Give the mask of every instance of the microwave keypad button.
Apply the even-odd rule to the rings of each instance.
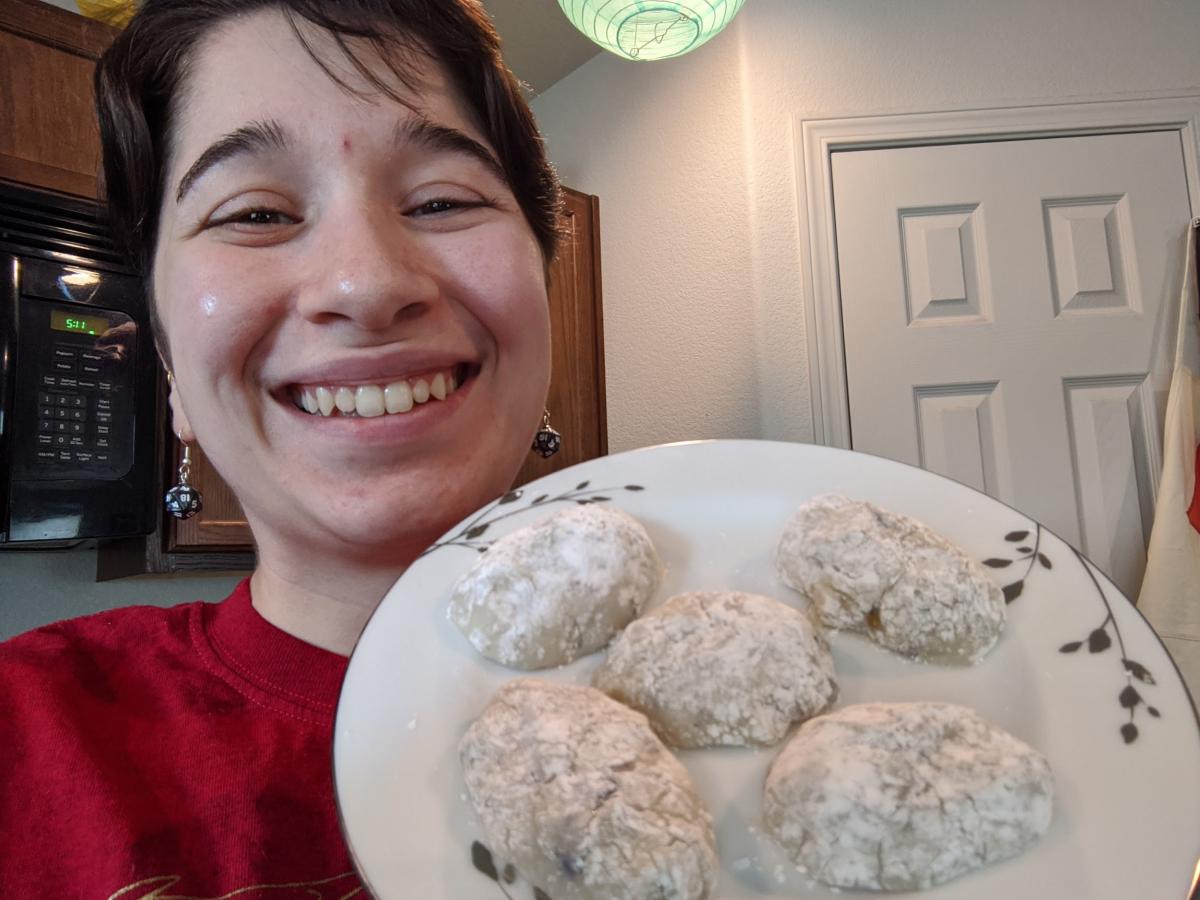
[[[53,450],[38,450],[36,453],[36,458],[40,461],[52,461],[57,459],[57,452]]]
[[[44,418],[39,419],[38,430],[42,433],[49,433],[55,431],[57,422],[54,420]]]
[[[101,369],[99,365],[85,362],[80,364],[80,373],[86,375],[96,375],[100,374]]]
[[[68,446],[75,448],[85,448],[90,446],[89,442],[81,435],[73,435],[69,437]]]
[[[69,388],[73,389],[78,386],[77,379],[73,377],[61,376],[58,379],[58,386],[62,388]]]
[[[56,418],[57,410],[54,406],[43,406],[39,408],[39,417],[43,419],[48,419],[48,420]]]
[[[63,462],[72,462],[72,453],[68,450],[59,450],[57,456],[58,461]]]
[[[63,405],[75,409],[85,409],[87,404],[86,398],[81,395],[75,394],[73,395],[66,395],[66,399]]]
[[[113,389],[113,384],[109,381],[98,381],[98,387],[100,391],[105,392],[111,393]]]
[[[37,437],[37,442],[38,446],[52,446],[54,442],[54,438],[52,434],[39,434]]]
[[[61,373],[73,373],[77,371],[77,364],[73,361],[60,360],[56,359],[53,364],[54,371]]]
[[[68,434],[81,435],[85,433],[85,426],[83,422],[69,422]]]
[[[41,384],[45,387],[53,387],[57,386],[58,381],[57,377],[50,375],[41,375]]]
[[[97,398],[96,405],[97,412],[111,412],[111,400],[104,398]]]
[[[110,454],[103,452],[97,452],[94,456],[96,463],[102,463],[107,464],[110,460]]]
[[[87,420],[87,412],[86,408],[74,408],[68,410],[70,420],[77,423],[83,422]]]
[[[54,446],[63,447],[67,446],[69,444],[70,436],[64,433],[54,435]]]
[[[71,411],[65,407],[57,407],[55,410],[55,416],[59,419],[69,419],[70,417]]]
[[[110,432],[110,426],[106,425],[96,424],[96,435],[108,435]]]
[[[79,354],[81,361],[98,363],[103,362],[104,358],[102,354],[91,351],[83,351]]]
[[[57,402],[54,394],[44,391],[39,391],[37,395],[38,399],[38,403],[40,407],[53,406]]]
[[[96,382],[93,380],[81,378],[76,381],[79,388],[91,391],[96,389]]]
[[[51,395],[55,398],[51,401],[60,406],[69,406],[71,397],[66,394],[60,394],[56,395]]]
[[[79,355],[75,349],[62,346],[58,346],[54,348],[54,358],[57,360],[76,360]]]
[[[76,462],[84,464],[91,463],[94,457],[93,453],[89,451],[75,451],[74,458]]]
[[[107,437],[97,437],[95,444],[96,450],[108,450],[112,448],[109,440]]]
[[[54,423],[54,429],[55,433],[64,434],[69,431],[70,423],[64,420],[56,420]]]
[[[95,415],[94,419],[97,424],[103,424],[107,425],[111,423],[112,413],[107,411],[97,411]]]

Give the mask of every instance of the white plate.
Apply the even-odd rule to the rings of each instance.
[[[668,569],[655,603],[687,589],[737,589],[799,602],[774,574],[773,554],[784,523],[799,503],[820,493],[841,492],[920,519],[979,559],[1016,560],[991,570],[1001,585],[1021,583],[1001,642],[978,667],[958,670],[906,662],[853,635],[833,635],[832,644],[841,690],[839,705],[876,700],[937,700],[967,704],[1047,755],[1058,781],[1053,824],[1040,843],[1016,858],[926,892],[929,898],[1143,900],[1183,900],[1200,856],[1200,722],[1178,671],[1145,620],[1111,583],[1062,541],[1016,511],[955,482],[884,459],[814,446],[750,441],[719,441],[665,446],[602,458],[548,476],[489,506],[450,532],[407,571],[376,611],[352,656],[338,708],[334,741],[334,775],[343,828],[365,884],[384,900],[533,900],[530,885],[492,880],[473,866],[472,845],[483,838],[464,793],[456,751],[459,738],[499,685],[521,674],[480,658],[445,616],[451,586],[489,541],[581,499],[601,497],[642,520]],[[731,749],[680,754],[715,819],[722,871],[716,898],[832,897],[835,893],[802,877],[757,826],[761,782],[776,748],[763,751]],[[601,654],[537,676],[560,682],[586,683]]]

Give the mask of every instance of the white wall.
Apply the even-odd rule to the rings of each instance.
[[[1130,98],[1152,93],[1200,93],[1200,4],[1193,0],[750,0],[727,32],[688,57],[661,63],[631,63],[603,53],[539,97],[533,106],[565,183],[600,197],[610,449],[616,451],[669,440],[739,436],[805,441],[813,438],[798,232],[797,164],[792,137],[793,117],[819,118]]]

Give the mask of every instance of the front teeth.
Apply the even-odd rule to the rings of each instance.
[[[412,390],[406,381],[388,384],[384,391],[386,413],[393,414],[406,412],[413,408]]]
[[[355,395],[355,410],[360,417],[377,417],[383,415],[385,411],[384,389],[376,385],[365,385],[357,388]]]
[[[335,415],[369,417],[398,414],[410,411],[416,405],[423,404],[432,399],[443,400],[458,389],[458,381],[453,371],[435,373],[431,379],[421,378],[393,382],[383,386],[374,384],[330,387],[323,386],[298,388],[294,396],[298,406],[310,414],[328,417]]]

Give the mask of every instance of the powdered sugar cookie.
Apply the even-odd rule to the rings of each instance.
[[[481,654],[505,665],[528,670],[559,666],[600,649],[642,611],[661,579],[661,565],[646,530],[633,517],[609,506],[591,504],[568,509],[500,538],[455,584],[448,615]]]
[[[980,564],[920,522],[861,501],[832,495],[814,498],[801,506],[786,526],[777,553],[777,566],[784,582],[810,599],[825,626],[862,633],[878,644],[905,655],[933,662],[974,663],[982,659],[998,640],[1005,623],[1005,604],[1002,592]]]
[[[769,831],[810,876],[835,887],[880,890],[908,890],[928,888],[1021,852],[1046,832],[1052,816],[1053,778],[1044,756],[965,707],[936,703],[873,703],[848,707],[803,723],[770,768],[764,787],[764,814]]]
[[[459,752],[469,794],[493,854],[514,865],[523,876],[556,900],[702,900],[710,895],[717,879],[717,861],[711,817],[695,793],[687,772],[654,734],[644,717],[589,687],[553,684],[525,678],[505,683],[462,739]]]
[[[646,714],[657,732],[670,745],[683,748],[772,744],[782,739],[793,723],[806,719],[831,704],[837,693],[832,657],[822,634],[806,614],[768,597],[734,592],[709,592],[678,595],[630,625],[612,645],[592,684],[612,697]]]

